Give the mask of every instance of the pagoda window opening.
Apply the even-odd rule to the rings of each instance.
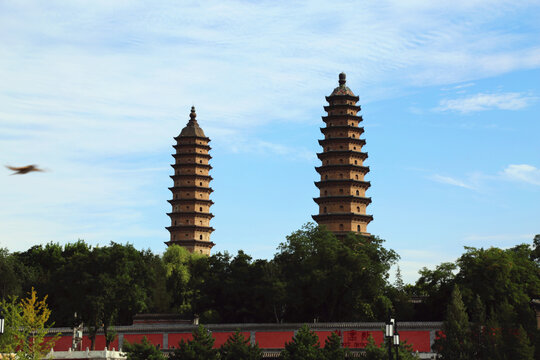
[[[355,175],[355,179],[358,180],[358,175]]]
[[[339,224],[339,229],[342,231],[344,227],[343,224]]]
[[[198,160],[200,161],[198,162],[202,164],[202,160]]]
[[[360,232],[361,230],[360,229],[360,225],[357,225],[357,231]]]
[[[353,147],[353,150],[356,150],[356,147]]]
[[[326,213],[327,213],[327,207],[324,207],[323,212]]]
[[[340,205],[340,210],[343,210],[344,206],[343,208],[343,205]]]
[[[200,223],[201,227],[203,224],[203,222],[201,220]]]
[[[328,175],[325,175],[325,180],[328,180]]]
[[[352,138],[355,138],[355,134],[352,134]]]
[[[175,219],[174,223],[175,227],[177,225],[177,221]]]
[[[199,238],[201,240],[203,240],[203,235],[200,235]],[[202,250],[201,249],[201,251],[202,251]]]
[[[357,165],[357,160],[354,160],[354,164]]]
[[[201,208],[200,206],[199,211],[202,212],[203,210],[202,206]]]
[[[339,177],[342,178],[343,178],[343,174],[339,174]]]
[[[359,196],[359,190],[356,190],[356,195]]]
[[[360,207],[357,206],[357,212],[360,212]]]

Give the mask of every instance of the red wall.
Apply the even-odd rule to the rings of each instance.
[[[215,340],[214,344],[214,348],[218,348],[225,343],[230,336],[234,334],[234,332],[213,332],[212,335],[213,336]],[[250,339],[250,333],[248,332],[241,332],[241,333],[247,341],[248,340]]]
[[[125,334],[124,337],[124,344],[125,342],[134,343],[140,343],[145,336],[151,344],[155,345],[159,344],[160,348],[163,348],[163,334]]]
[[[282,332],[278,331],[267,332],[257,331],[255,335],[256,343],[257,341],[259,348],[274,349],[284,348],[286,342],[290,342],[294,335],[293,331]]]
[[[336,333],[342,337],[343,347],[355,349],[364,348],[367,344],[370,334],[373,338],[377,346],[383,341],[383,336],[382,331],[363,331],[351,330],[343,331],[337,330]],[[285,344],[290,341],[294,335],[294,331],[255,331],[255,340],[259,347],[265,349],[280,349],[284,348]],[[413,350],[421,352],[430,352],[430,331],[426,330],[414,331],[409,331],[401,330],[400,335],[401,341],[413,345]],[[150,333],[148,334],[123,334],[124,342],[140,342],[144,336],[154,345],[159,345],[163,349],[163,333]],[[192,339],[192,333],[168,333],[168,344],[169,348],[177,348],[181,338],[185,341]],[[54,351],[67,351],[71,346],[71,334],[67,334],[60,337],[54,347]],[[235,332],[213,332],[212,334],[215,340],[214,347],[220,347]],[[103,350],[105,347],[105,339],[104,335],[96,335],[95,350]],[[326,340],[333,331],[316,331],[322,348]],[[82,349],[90,348],[90,341],[88,336],[83,336]],[[110,344],[109,349],[114,348],[118,350],[118,337]],[[250,338],[250,332],[241,332],[247,340]]]
[[[191,333],[169,333],[168,336],[168,345],[169,349],[176,348],[180,347],[178,345],[182,338],[184,341],[191,340],[193,337]]]

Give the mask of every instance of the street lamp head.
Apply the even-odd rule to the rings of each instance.
[[[0,311],[0,335],[4,333],[4,319],[5,321],[3,314],[1,310]]]
[[[391,338],[393,336],[394,332],[394,325],[392,321],[388,322],[387,322],[385,326],[385,335],[387,338]]]
[[[397,347],[400,345],[399,333],[396,331],[393,336],[393,345]]]

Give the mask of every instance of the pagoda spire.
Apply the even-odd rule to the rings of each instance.
[[[339,236],[344,236],[350,232],[367,235],[367,225],[372,221],[373,217],[366,214],[366,208],[371,202],[371,198],[365,196],[366,190],[370,187],[370,183],[363,178],[369,171],[369,167],[363,165],[368,156],[367,152],[362,152],[362,148],[365,144],[365,140],[360,138],[364,131],[363,127],[358,126],[363,119],[357,113],[362,109],[356,104],[360,99],[346,85],[346,74],[342,72],[339,76],[339,84],[326,99],[329,105],[324,107],[328,115],[321,117],[325,124],[321,131],[324,135],[324,139],[318,141],[324,150],[317,155],[323,164],[315,169],[320,175],[320,181],[314,182],[320,192],[319,197],[313,199],[319,205],[319,214],[311,216],[320,225],[325,225],[327,229]]]
[[[175,174],[171,176],[174,182],[174,186],[168,189],[172,192],[172,199],[168,201],[172,207],[172,211],[167,214],[171,220],[171,226],[166,227],[170,234],[170,240],[165,244],[170,245],[177,244],[192,252],[210,255],[211,248],[215,245],[209,238],[214,229],[210,225],[210,220],[214,217],[210,212],[210,208],[213,203],[209,196],[213,191],[209,185],[212,178],[208,172],[213,168],[209,164],[210,157],[209,152],[210,148],[208,144],[210,140],[199,125],[196,119],[195,107],[191,106],[190,119],[179,135],[175,139],[177,144],[172,146],[177,150],[173,155],[175,162],[172,166]]]

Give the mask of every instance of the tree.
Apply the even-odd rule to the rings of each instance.
[[[127,342],[123,344],[123,352],[125,352],[128,360],[166,360],[166,358],[158,348],[149,342],[147,338],[143,336],[141,343],[135,343],[131,344]]]
[[[368,339],[368,344],[366,345],[365,352],[362,359],[367,360],[388,360],[388,352],[387,343],[383,342],[378,346],[376,345],[372,336],[370,335]],[[419,358],[412,351],[412,346],[405,342],[401,342],[398,348],[399,360],[418,360]],[[395,348],[396,347],[392,346],[392,354],[395,354]]]
[[[443,360],[467,360],[472,358],[472,350],[471,335],[468,316],[458,287],[456,286],[453,291],[451,296],[451,300],[448,306],[446,319],[442,327],[442,333],[436,341],[435,346],[437,352],[441,355]]]
[[[214,343],[214,339],[209,332],[203,325],[199,325],[193,332],[193,339],[186,342],[182,339],[179,344],[179,348],[174,350],[172,354],[169,356],[169,360],[219,360],[219,351],[213,348]]]
[[[428,321],[439,320],[444,320],[445,312],[450,296],[455,283],[455,273],[457,266],[453,263],[442,263],[433,270],[430,270],[425,267],[419,271],[420,276],[412,290],[413,293],[423,299],[423,303],[418,308],[416,320],[424,320]]]
[[[59,335],[54,336],[46,340],[45,339],[49,329],[53,324],[47,325],[51,312],[46,302],[47,295],[40,301],[36,292],[33,287],[27,298],[22,299],[17,302],[17,298],[13,297],[9,300],[0,302],[0,307],[4,310],[6,321],[6,333],[0,337],[1,341],[1,352],[16,352],[16,359],[35,360],[43,358],[52,348],[59,337]]]
[[[285,347],[281,354],[281,359],[286,360],[323,360],[323,355],[320,346],[318,337],[315,333],[311,331],[307,325],[303,325],[297,332],[296,334],[290,342],[286,343]]]
[[[274,260],[279,270],[279,275],[285,287],[285,312],[284,316],[287,321],[311,321],[315,319],[326,321],[372,320],[385,317],[392,304],[385,295],[384,290],[388,283],[388,272],[391,266],[398,258],[396,252],[382,248],[383,240],[373,237],[365,237],[351,233],[345,239],[337,239],[335,235],[324,228],[308,222],[302,229],[287,236],[287,242],[280,244]]]
[[[247,340],[242,333],[238,330],[229,337],[225,343],[221,346],[220,350],[221,360],[257,360],[262,359],[262,352],[257,344],[251,345],[248,337]]]
[[[325,340],[325,345],[322,351],[323,357],[321,357],[325,360],[344,360],[349,354],[348,349],[343,348],[341,342],[341,338],[336,332],[332,332],[330,336]]]

